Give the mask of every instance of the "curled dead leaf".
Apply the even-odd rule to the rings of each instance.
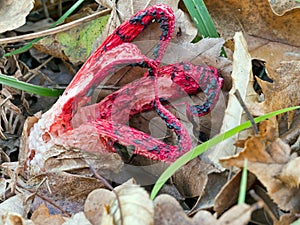
[[[288,162],[283,168],[281,173],[278,178],[286,185],[290,188],[299,188],[300,178],[300,169],[299,171],[300,165],[300,157],[298,157]]]
[[[174,225],[172,224],[181,225],[223,225],[228,224],[237,225],[246,224],[250,221],[252,212],[262,206],[261,203],[255,204],[251,206],[245,204],[237,205],[231,208],[226,212],[217,220],[210,212],[202,210],[200,211],[192,218],[187,217],[183,210],[177,201],[172,197],[168,195],[160,195],[154,200],[155,206],[155,224],[164,225]]]
[[[236,155],[229,157],[220,159],[221,164],[227,167],[234,166],[242,168],[243,166],[244,159],[248,158],[248,170],[255,175],[266,188],[268,194],[281,209],[298,213],[300,212],[300,191],[298,187],[298,169],[299,171],[298,160],[295,154],[291,154],[291,148],[281,140],[276,132],[276,128],[271,121],[263,121],[260,125],[260,134],[249,138],[245,142],[244,150]],[[292,180],[292,184],[288,184],[286,183]]]
[[[121,219],[123,225],[153,225],[154,217],[154,213],[153,204],[149,197],[148,193],[142,188],[138,185],[133,183],[133,180],[130,180],[115,188],[115,193],[109,192],[102,190],[96,190],[88,196],[85,206],[85,213],[88,219],[95,224],[104,224],[106,225],[111,224],[120,224]],[[101,211],[99,207],[103,206],[103,211],[102,218],[97,217]]]
[[[300,8],[300,2],[287,0],[269,0],[269,2],[273,11],[276,15],[281,16],[290,11],[297,8]]]

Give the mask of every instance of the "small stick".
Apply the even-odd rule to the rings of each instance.
[[[251,123],[254,131],[256,135],[257,134],[259,133],[258,128],[255,122],[253,117],[250,113],[242,98],[238,89],[234,92],[234,94],[242,107]]]
[[[108,188],[116,195],[116,199],[119,207],[120,213],[120,215],[121,225],[123,225],[123,215],[122,211],[121,202],[118,194],[115,190],[110,184],[107,180],[98,173],[97,172],[93,166],[94,165],[92,165],[86,160],[85,160],[87,164],[88,165],[90,170],[95,177],[96,178],[99,180]]]
[[[50,29],[42,31],[19,36],[6,38],[0,39],[0,44],[4,44],[18,42],[33,39],[41,37],[58,33],[64,31],[68,30],[84,23],[95,19],[101,16],[108,14],[111,10],[112,9],[107,9],[102,11],[101,11],[85,17],[66,24]]]

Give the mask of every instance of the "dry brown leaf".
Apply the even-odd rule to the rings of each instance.
[[[2,17],[0,24],[0,33],[17,28],[25,24],[26,18],[26,17],[34,6],[34,0],[4,0],[6,1],[1,1],[0,14],[1,19]]]
[[[209,164],[205,162],[200,160],[200,158],[196,158],[181,168],[175,173],[173,181],[180,193],[184,196],[189,198],[193,197],[202,196],[205,187],[207,183],[208,177],[208,173],[212,171],[213,167]]]
[[[265,62],[266,71],[268,75],[273,81],[273,83],[271,83],[257,79],[262,89],[265,99],[262,101],[257,94],[255,95],[247,96],[246,100],[246,104],[253,115],[261,115],[269,112],[273,110],[277,110],[286,107],[293,106],[299,104],[299,92],[297,91],[300,84],[299,78],[297,75],[299,72],[299,47],[271,41],[260,38],[247,35],[246,38],[251,56],[255,59],[259,59]],[[291,125],[294,113],[294,111],[288,113],[289,117],[288,121],[288,125]]]
[[[103,211],[105,208],[105,206],[110,204],[115,198],[115,197],[114,193],[108,190],[104,189],[96,189],[89,194],[85,202],[84,207],[84,211],[85,215],[90,222],[94,225],[99,224],[101,224],[102,217]]]
[[[6,214],[1,216],[0,219],[0,224],[3,225],[36,225],[31,220],[27,220],[25,219],[20,215],[16,213],[14,213],[10,212]]]
[[[196,225],[195,221],[194,221],[185,214],[182,208],[176,200],[172,196],[163,194],[157,197],[154,201],[154,224],[157,225],[174,225],[172,224],[181,225]],[[207,224],[215,224],[216,220],[210,213],[207,217],[210,223]],[[200,224],[204,224],[206,223],[202,223]]]
[[[242,98],[245,99],[247,95],[252,95],[252,93],[256,94],[253,90],[253,77],[251,81],[252,73],[251,56],[249,55],[247,44],[241,32],[237,32],[234,37],[235,45],[235,50],[233,56],[232,86],[232,88],[229,93],[229,98],[227,107],[220,132],[222,133],[228,130],[237,126],[248,119],[243,112],[243,108],[242,108],[234,94],[238,90]],[[246,131],[225,140],[216,146],[217,147],[208,153],[207,157],[219,167],[223,169],[218,161],[220,157],[223,157],[234,154],[235,150],[234,144],[239,137],[244,137],[249,135],[250,133]]]
[[[135,184],[133,180],[130,180],[115,188],[115,193],[119,196],[116,198],[115,194],[108,194],[107,191],[99,190],[95,190],[87,199],[85,207],[85,214],[90,221],[94,224],[100,224],[99,222],[106,225],[111,224],[120,224],[120,220],[123,219],[122,224],[127,225],[134,225],[153,224],[154,211],[153,210],[153,204],[149,197],[148,193],[142,188]],[[99,212],[101,212],[100,207],[104,206],[102,217],[99,218]]]
[[[225,170],[225,172],[219,173],[212,173],[208,175],[208,181],[204,190],[204,194],[198,200],[197,204],[193,207],[193,211],[205,210],[214,208],[215,203],[215,199],[218,194],[224,185],[227,183],[228,179],[228,174]]]
[[[294,214],[290,214],[286,213],[287,214],[284,214],[281,216],[279,221],[274,221],[273,225],[289,225],[297,219],[297,218]]]
[[[66,220],[62,217],[63,216],[58,214],[56,215],[51,215],[48,208],[47,208],[45,204],[41,204],[33,213],[31,217],[31,219],[34,223],[36,225],[42,225],[46,224],[53,225],[62,225],[65,221]]]
[[[149,197],[148,193],[142,188],[135,184],[130,180],[115,188],[119,198],[121,206],[121,212],[119,206],[118,208],[118,203],[116,199],[111,203],[110,208],[110,213],[112,213],[115,221],[120,221],[120,212],[122,213],[123,219],[123,225],[135,225],[149,224],[149,225],[153,224],[154,213],[154,209],[153,204]],[[114,211],[117,210],[117,212]]]
[[[156,198],[154,202],[155,206],[155,225],[174,225],[172,224],[181,225],[223,225],[230,224],[237,225],[246,224],[250,221],[252,212],[256,209],[261,207],[261,203],[250,206],[245,204],[235,206],[230,209],[221,216],[218,220],[210,213],[206,211],[200,211],[192,218],[187,217],[183,210],[177,201],[172,197],[168,195],[161,195]]]
[[[234,32],[244,30],[247,34],[278,42],[286,43],[295,46],[299,46],[300,26],[300,18],[299,9],[295,9],[280,17],[274,14],[267,0],[247,0],[243,1],[237,0],[225,0],[227,1],[209,0],[211,1],[204,1],[215,23],[218,33],[222,34],[222,37],[231,39],[234,33]]]
[[[299,188],[300,180],[300,172],[299,167],[300,169],[300,157],[296,157],[298,158],[293,159],[286,164],[282,169],[281,173],[278,178],[286,185],[290,188]]]
[[[87,176],[89,174],[83,175],[69,174],[65,172],[46,172],[46,173],[34,177],[27,182],[27,189],[32,188],[30,189],[38,194],[34,198],[32,208],[35,208],[44,202],[52,213],[57,213],[61,214],[62,210],[69,213],[76,213],[83,210],[84,203],[89,193],[95,189],[100,188],[105,186],[98,180]],[[55,206],[50,203],[55,203]],[[59,206],[60,208],[55,207]]]
[[[290,11],[297,8],[300,8],[300,2],[287,0],[269,0],[269,2],[273,11],[276,15],[281,16]]]
[[[298,178],[293,177],[290,176],[291,172],[286,165],[291,162],[296,158],[295,154],[291,154],[291,148],[281,140],[278,136],[276,129],[271,121],[263,121],[260,125],[260,134],[249,138],[245,142],[245,147],[243,151],[238,154],[231,157],[224,158],[220,160],[223,166],[230,167],[230,166],[243,167],[244,159],[248,158],[248,170],[255,175],[266,188],[268,194],[281,209],[298,213],[300,212],[300,191],[298,187],[291,187],[291,184],[286,184],[287,181],[292,180],[294,185],[298,182]],[[296,176],[297,176],[299,167],[293,167]],[[281,175],[284,167],[288,173]],[[297,160],[293,161],[298,165]],[[283,176],[284,181],[281,181]]]
[[[71,218],[65,218],[66,221],[62,224],[65,225],[92,225],[86,217],[84,213],[82,212],[80,212],[78,213],[74,215],[73,214]]]
[[[95,190],[87,199],[85,206],[85,213],[88,219],[94,224],[103,224],[107,225],[110,224],[120,224],[121,217],[119,213],[122,213],[123,225],[134,225],[153,224],[154,211],[153,210],[153,204],[149,197],[148,193],[142,188],[135,184],[134,184],[133,180],[130,180],[115,188],[115,191],[118,196],[118,200],[114,193],[108,193],[107,191],[99,190]],[[98,217],[101,211],[99,207],[104,206],[103,213],[101,218]]]
[[[217,215],[221,215],[223,212],[232,206],[237,202],[239,194],[239,188],[241,180],[242,172],[240,171],[228,181],[222,188],[218,194],[215,199],[214,210],[217,214]],[[247,190],[250,188],[256,179],[256,178],[253,174],[249,173],[248,172],[247,181]]]
[[[249,205],[245,204],[241,204],[234,206],[222,215],[218,221],[217,225],[228,225],[226,224],[235,225],[240,225],[244,224],[247,225],[249,222],[250,221],[252,212],[257,209],[262,207],[262,204],[260,203],[256,203],[258,204]]]

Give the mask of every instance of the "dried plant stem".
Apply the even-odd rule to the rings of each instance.
[[[109,12],[110,14],[111,9],[107,9],[102,11],[101,11],[85,17],[66,24],[50,29],[42,31],[19,36],[6,38],[0,39],[0,44],[5,44],[23,41],[37,38],[49,35],[55,34],[60,32],[65,31],[80,25],[84,23],[88,22],[97,18],[108,14]]]

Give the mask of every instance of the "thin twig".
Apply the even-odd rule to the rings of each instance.
[[[19,36],[6,38],[0,39],[0,44],[4,44],[18,42],[33,39],[49,35],[55,34],[60,32],[65,31],[95,19],[101,16],[108,15],[106,14],[110,13],[111,9],[107,9],[102,11],[101,11],[77,20],[71,22],[54,28],[42,31]]]
[[[85,160],[94,176],[98,179],[108,188],[115,194],[118,205],[120,211],[120,215],[121,225],[123,225],[123,215],[121,206],[121,202],[119,198],[119,196],[117,192],[115,190],[105,178],[104,178],[98,173],[97,172],[91,164],[86,161],[88,160]]]
[[[239,91],[237,89],[234,93],[234,94],[242,107],[251,123],[254,131],[256,135],[257,134],[260,133],[258,132],[258,128],[255,122],[253,117],[250,113],[241,96]]]

